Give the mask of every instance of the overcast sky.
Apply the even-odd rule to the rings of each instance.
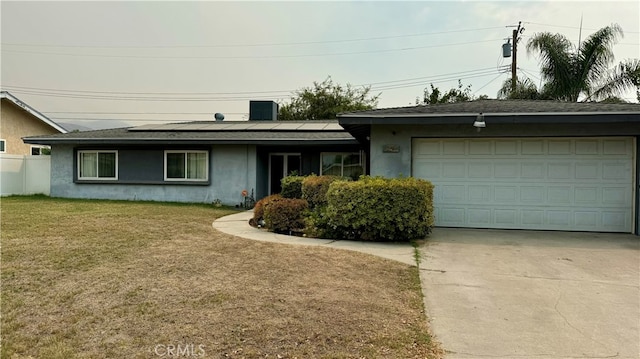
[[[339,84],[372,85],[372,93],[381,93],[378,108],[412,105],[430,83],[444,90],[455,87],[459,78],[477,95],[486,94],[494,99],[502,82],[511,76],[506,70],[512,59],[502,59],[501,47],[520,20],[524,29],[518,53],[519,76],[528,76],[539,84],[538,59],[526,53],[526,41],[536,32],[562,33],[577,44],[582,20],[582,40],[599,28],[614,23],[620,24],[626,34],[614,48],[616,61],[640,57],[640,2],[529,1],[525,2],[505,1],[335,2],[13,2],[3,0],[0,5],[1,27],[1,87],[58,122],[79,124],[88,127],[118,127],[163,121],[212,120],[215,112],[224,113],[227,120],[240,120],[247,117],[250,99],[287,101],[294,91],[330,76]],[[635,102],[635,94],[631,92],[624,96]],[[97,122],[92,119],[109,119]]]

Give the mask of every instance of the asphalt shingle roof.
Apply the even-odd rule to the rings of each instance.
[[[485,99],[465,102],[390,108],[372,110],[368,111],[350,112],[339,114],[338,118],[353,117],[367,117],[388,116],[419,115],[440,114],[444,115],[463,114],[493,113],[498,114],[510,113],[514,114],[555,113],[592,113],[597,112],[606,113],[633,112],[640,113],[640,104],[628,103],[621,104],[607,103],[593,103],[549,101],[515,100],[505,100]]]
[[[275,129],[265,130],[263,126],[259,126],[254,130],[246,129],[247,122],[193,122],[170,125],[145,126],[88,131],[76,132],[61,134],[28,137],[23,140],[28,143],[48,144],[53,143],[162,143],[170,142],[217,143],[253,143],[257,144],[280,143],[303,143],[311,141],[315,142],[338,143],[357,143],[353,137],[348,132],[337,126],[337,120],[318,122],[319,126],[302,126],[307,129],[281,130]],[[202,128],[208,128],[200,130],[196,129],[182,130],[178,128],[197,123]]]

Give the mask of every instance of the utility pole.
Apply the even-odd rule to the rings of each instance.
[[[515,91],[517,83],[517,53],[518,35],[525,29],[521,27],[521,22],[519,22],[517,28],[512,31],[512,43],[513,49],[511,69],[512,78],[511,81],[511,92]]]

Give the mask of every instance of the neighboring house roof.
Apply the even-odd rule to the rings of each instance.
[[[35,117],[58,131],[62,133],[67,133],[67,130],[27,104],[17,98],[8,92],[6,91],[0,91],[0,99],[6,99],[12,102],[12,103],[26,111]]]
[[[298,144],[355,144],[359,143],[334,120],[332,121],[307,121],[301,122],[279,121],[197,121],[193,122],[153,125],[145,125],[136,127],[89,131],[43,136],[32,136],[24,139],[25,143],[42,144],[148,144],[152,143],[165,144]]]

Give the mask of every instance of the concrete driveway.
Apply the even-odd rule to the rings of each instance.
[[[434,334],[448,353],[447,358],[640,358],[640,237],[622,234],[450,229],[437,227],[422,250],[421,277],[427,311]]]

